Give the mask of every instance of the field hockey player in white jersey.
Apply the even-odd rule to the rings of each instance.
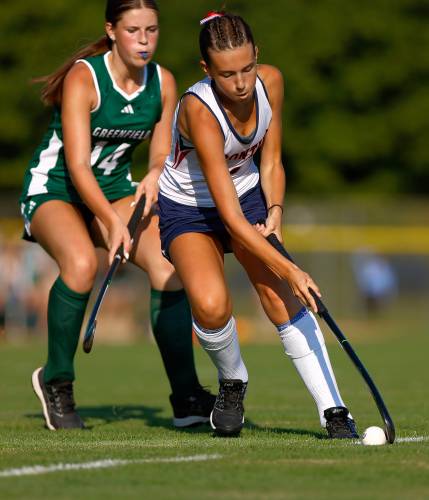
[[[151,318],[152,330],[163,360],[172,390],[170,398],[173,409],[175,426],[182,427],[208,421],[215,397],[200,386],[195,369],[192,344],[192,322],[188,301],[172,265],[164,259],[161,253],[157,216],[152,207],[158,196],[158,179],[170,147],[170,130],[177,98],[175,81],[171,73],[152,61],[158,40],[158,8],[154,0],[108,0],[105,13],[105,36],[73,56],[58,70],[44,79],[43,101],[53,107],[52,120],[26,171],[21,199],[26,239],[37,241],[57,262],[60,273],[50,292],[48,306],[48,358],[45,365],[35,370],[32,377],[33,387],[41,403],[48,429],[82,428],[84,424],[76,411],[73,392],[74,359],[84,315],[97,270],[96,246],[108,249],[111,262],[118,247],[123,244],[130,261],[148,273],[151,287]],[[150,136],[149,172],[136,188],[132,181],[130,170],[133,152],[142,141]],[[143,193],[146,198],[144,217],[137,230],[133,246],[127,227],[133,209],[132,205]]]
[[[248,383],[248,374],[240,352],[230,294],[225,281],[223,265],[224,252],[232,251],[246,271],[259,296],[265,312],[277,330],[286,353],[290,357],[316,404],[321,424],[332,438],[358,438],[353,420],[340,395],[321,331],[313,313],[318,310],[309,289],[320,292],[310,276],[286,259],[269,244],[264,236],[274,232],[281,241],[282,211],[285,186],[285,176],[281,158],[283,79],[279,70],[271,66],[257,63],[257,51],[250,28],[240,16],[219,12],[210,12],[201,22],[200,47],[205,78],[188,89],[176,109],[172,149],[159,180],[160,190],[159,199],[161,242],[164,255],[172,261],[183,283],[191,304],[194,330],[200,342],[218,370],[219,390],[210,423],[218,435],[236,435],[241,431],[244,421],[243,401]],[[259,170],[253,159],[257,152],[261,153]],[[266,219],[265,225],[257,222]]]

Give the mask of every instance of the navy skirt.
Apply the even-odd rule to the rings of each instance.
[[[231,252],[230,236],[225,227],[219,215],[216,207],[197,207],[180,204],[166,197],[160,193],[158,197],[159,217],[159,223],[162,251],[164,256],[170,260],[169,255],[169,247],[174,238],[182,234],[191,232],[200,233],[213,233],[222,244],[224,249],[225,253]],[[267,216],[266,203],[260,184],[258,184],[240,197],[239,201],[244,215],[250,224],[256,224],[260,219],[265,220]]]

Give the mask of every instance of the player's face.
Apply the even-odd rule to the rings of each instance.
[[[210,65],[202,62],[202,66],[204,70],[215,82],[218,93],[225,98],[235,103],[246,102],[252,100],[257,78],[257,69],[256,52],[250,42],[240,47],[219,51],[215,51],[209,48]]]
[[[114,40],[119,55],[127,65],[138,66],[143,66],[151,60],[156,49],[159,35],[158,17],[157,12],[152,9],[144,8],[127,10],[114,27],[110,23],[106,23],[106,31],[110,38]]]

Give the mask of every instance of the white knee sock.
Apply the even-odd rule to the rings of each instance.
[[[248,373],[241,356],[237,333],[235,320],[232,316],[226,325],[223,329],[212,330],[203,328],[193,321],[193,327],[201,345],[208,354],[218,370],[218,379],[236,379],[248,382]]]
[[[286,353],[292,360],[298,372],[315,401],[319,412],[321,426],[326,427],[326,422],[323,412],[328,408],[338,406],[345,406],[338,389],[321,330],[313,313],[303,308],[297,315],[288,322],[277,327],[281,339]]]

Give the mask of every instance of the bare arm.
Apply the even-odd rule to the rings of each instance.
[[[170,151],[171,143],[171,129],[177,98],[177,93],[176,84],[173,75],[165,69],[161,67],[162,83],[161,95],[162,99],[162,112],[160,120],[156,124],[152,133],[149,154],[149,158],[148,173],[140,183],[136,193],[136,200],[144,193],[146,196],[146,203],[144,215],[148,214],[153,203],[157,201],[158,193],[158,180],[164,165],[165,160]]]
[[[273,231],[282,242],[282,234],[281,230],[282,222],[282,211],[285,189],[285,173],[281,158],[282,138],[282,112],[284,92],[284,84],[281,72],[272,66],[261,65],[258,70],[259,75],[263,81],[267,91],[272,111],[272,118],[261,152],[261,161],[260,166],[261,184],[269,210],[265,228],[261,231],[265,236]]]
[[[130,249],[130,238],[126,227],[121,221],[118,215],[104,195],[92,171],[91,164],[91,145],[90,112],[95,107],[97,98],[91,74],[89,70],[84,64],[78,63],[68,73],[64,82],[62,102],[62,125],[65,156],[67,165],[72,181],[83,201],[105,226],[109,232],[109,257],[111,262],[116,248],[123,242],[126,254]]]
[[[317,312],[317,307],[308,289],[310,286],[318,293],[318,288],[308,275],[279,254],[266,240],[247,220],[242,212],[235,188],[227,167],[224,155],[224,141],[218,124],[212,115],[200,101],[192,96],[187,96],[183,101],[180,123],[185,134],[190,138],[196,149],[200,162],[201,168],[205,176],[208,186],[221,218],[232,237],[249,251],[257,257],[282,279],[287,279],[295,295],[305,304]]]

